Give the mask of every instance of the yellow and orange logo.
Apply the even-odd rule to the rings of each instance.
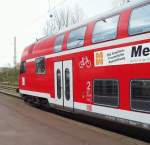
[[[96,66],[103,65],[103,52],[101,51],[97,52],[95,52],[95,64]]]

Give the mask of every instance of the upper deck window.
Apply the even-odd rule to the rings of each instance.
[[[150,31],[150,15],[149,17],[150,13],[150,4],[139,8],[134,9],[132,12],[130,20],[129,33],[131,35],[133,35],[143,33]]]
[[[37,58],[36,61],[36,73],[39,74],[44,74],[45,72],[45,60],[42,56],[41,58]]]
[[[57,52],[61,51],[64,38],[64,34],[60,34],[62,35],[58,35],[56,38],[55,44],[54,51]]]
[[[71,31],[69,37],[68,43],[67,44],[67,48],[70,49],[77,48],[78,47],[82,47],[84,44],[84,38],[86,30],[86,26],[82,26],[84,27],[81,27],[77,29]]]
[[[114,39],[117,37],[117,29],[119,18],[119,16],[115,16],[113,17],[97,21],[95,25],[95,29],[94,27],[92,42],[94,43],[101,42]]]

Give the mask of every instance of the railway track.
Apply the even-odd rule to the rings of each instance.
[[[20,95],[19,94],[18,92],[17,94],[17,89],[18,89],[17,85],[13,85],[2,83],[0,83],[0,93],[7,94],[5,95],[10,95],[14,97],[20,98],[21,99]]]

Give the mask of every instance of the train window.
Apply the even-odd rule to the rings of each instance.
[[[70,98],[70,73],[68,68],[66,68],[65,71],[65,94],[66,100],[68,100],[69,102]]]
[[[41,58],[37,58],[36,61],[36,73],[39,74],[44,74],[45,72],[45,60],[42,56]]]
[[[131,35],[139,34],[142,33],[150,31],[150,15],[149,17],[150,11],[150,4],[139,8],[134,9],[132,12],[130,20],[129,33]]]
[[[58,99],[61,99],[61,73],[60,69],[57,69],[57,95]]]
[[[56,38],[54,50],[56,52],[62,51],[61,50],[64,38],[64,34],[60,34],[62,35],[58,35]]]
[[[133,110],[137,110],[146,112],[150,112],[150,80],[135,80],[131,81],[131,109]]]
[[[95,80],[94,83],[94,103],[98,104],[103,105],[109,106],[116,107],[119,105],[119,84],[117,80]]]
[[[20,74],[27,72],[26,71],[26,62],[21,62],[20,69]]]
[[[86,30],[86,28],[88,27],[85,26],[81,27],[77,29],[71,31],[69,37],[67,45],[68,50],[69,49],[74,49],[72,48],[82,47],[84,44],[84,38]]]
[[[94,27],[92,42],[94,43],[101,42],[114,39],[117,37],[117,29],[119,18],[119,16],[115,16],[113,17],[97,21],[95,25],[95,29]]]

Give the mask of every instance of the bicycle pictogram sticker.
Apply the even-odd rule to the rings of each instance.
[[[89,60],[87,56],[83,56],[85,57],[82,57],[82,59],[79,64],[79,67],[82,68],[90,68],[91,67],[91,63],[90,58]]]

